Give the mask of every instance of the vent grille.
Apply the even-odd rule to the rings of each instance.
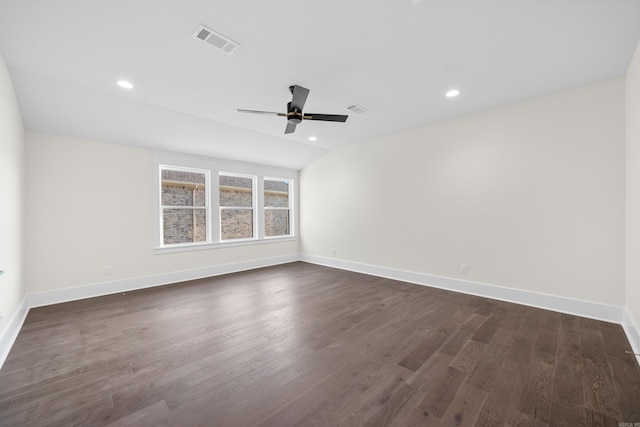
[[[365,108],[357,104],[353,104],[345,108],[355,113],[361,114],[367,111]]]
[[[200,40],[209,44],[215,47],[229,55],[231,55],[240,45],[227,37],[221,34],[215,32],[209,28],[205,27],[204,25],[200,25],[196,31],[193,35],[194,38]]]
[[[195,37],[203,41],[205,41],[210,34],[211,36],[211,31],[207,30],[206,28],[202,27],[195,35]]]

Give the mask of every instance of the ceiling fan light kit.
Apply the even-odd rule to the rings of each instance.
[[[304,114],[303,109],[309,93],[308,89],[297,85],[293,85],[289,87],[293,99],[287,104],[287,113],[270,112],[266,111],[238,109],[238,112],[246,113],[270,115],[282,116],[287,118],[287,124],[285,130],[285,134],[293,133],[298,125],[304,120],[331,121],[345,123],[348,117],[347,115],[323,114],[310,113]]]

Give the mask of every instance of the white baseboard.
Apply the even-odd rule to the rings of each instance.
[[[135,290],[181,282],[249,270],[292,262],[300,260],[300,254],[291,254],[291,255],[253,260],[236,263],[161,274],[93,284],[77,287],[31,294],[27,294],[27,307],[31,308],[55,304],[82,299]]]
[[[8,355],[10,350],[14,343],[27,316],[28,310],[26,307],[26,295],[22,301],[18,309],[13,314],[6,327],[0,336],[0,367],[1,369]]]
[[[639,365],[640,363],[640,329],[638,328],[638,324],[625,307],[623,314],[624,316],[622,325],[624,329],[630,343],[632,350],[636,355]]]
[[[13,316],[6,329],[0,337],[0,367],[1,369],[29,311],[32,308],[122,292],[130,291],[215,276],[283,264],[302,260],[300,254],[296,254],[246,261],[237,263],[169,273],[127,279],[116,281],[99,283],[38,293],[27,294],[20,307]]]
[[[621,324],[623,320],[623,307],[602,304],[569,298],[480,283],[389,268],[319,256],[303,254],[302,261],[325,266],[347,270],[411,283],[480,296],[574,315]]]
[[[300,261],[422,285],[495,299],[605,321],[622,324],[632,347],[635,353],[640,353],[640,332],[635,321],[627,310],[620,307],[503,287],[499,286],[413,272],[311,255],[292,254],[284,256],[246,261],[237,263],[128,279],[94,284],[26,295],[21,306],[14,315],[0,338],[0,368],[1,368],[20,330],[30,308],[152,287],[249,270]]]

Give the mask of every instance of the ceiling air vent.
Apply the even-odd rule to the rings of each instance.
[[[345,108],[355,113],[361,114],[367,111],[365,108],[357,104],[353,104]]]
[[[204,25],[200,25],[196,31],[193,35],[194,38],[205,42],[221,50],[230,56],[240,45],[232,40],[225,36],[215,32],[209,28],[205,27]]]

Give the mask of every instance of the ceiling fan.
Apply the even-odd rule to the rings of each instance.
[[[280,116],[287,117],[287,125],[285,129],[285,134],[289,134],[294,132],[298,124],[305,120],[333,121],[334,122],[346,122],[348,115],[321,114],[309,113],[303,114],[303,108],[309,93],[308,89],[297,85],[293,85],[288,88],[292,94],[292,101],[287,104],[287,113],[283,113],[241,109],[237,109],[237,112]]]

